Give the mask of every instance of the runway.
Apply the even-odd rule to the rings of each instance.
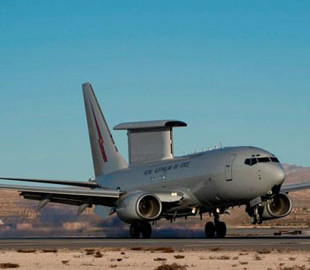
[[[177,250],[183,249],[188,250],[220,249],[221,250],[258,250],[262,249],[295,250],[310,250],[310,236],[278,236],[276,237],[231,237],[223,239],[216,239],[194,238],[190,239],[186,238],[171,239],[167,238],[155,239],[120,239],[91,237],[83,238],[40,238],[6,239],[0,239],[0,249],[4,250],[12,249],[16,250],[21,249],[67,249],[72,250],[88,248],[107,248],[116,249],[114,248],[142,249],[164,247],[170,247]]]

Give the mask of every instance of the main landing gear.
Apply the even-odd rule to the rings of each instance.
[[[139,238],[140,234],[142,235],[142,238],[151,238],[152,233],[152,229],[151,225],[147,222],[135,222],[137,223],[132,223],[130,226],[130,231],[129,229],[130,237],[133,238]]]
[[[226,225],[224,222],[219,221],[219,215],[215,214],[214,219],[214,223],[212,222],[207,222],[205,226],[205,234],[207,238],[212,238],[216,236],[218,238],[224,238],[226,235],[226,230],[227,232]]]

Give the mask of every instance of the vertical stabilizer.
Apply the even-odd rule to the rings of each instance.
[[[84,83],[82,86],[85,107],[89,134],[92,153],[93,162],[95,174],[96,177],[105,174],[121,169],[129,167],[128,165],[119,152],[116,146],[97,100],[90,83]]]

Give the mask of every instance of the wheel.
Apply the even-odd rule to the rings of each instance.
[[[213,238],[215,234],[215,227],[214,223],[210,222],[207,222],[205,226],[205,236],[208,238]]]
[[[258,214],[257,219],[257,224],[262,224],[263,222],[263,220],[260,214],[259,216]]]
[[[143,238],[151,238],[152,233],[152,229],[151,225],[147,222],[143,222],[141,225],[141,233]]]
[[[226,225],[224,222],[217,222],[215,225],[216,234],[217,238],[224,238],[226,235],[226,230],[227,232]]]
[[[250,217],[250,220],[251,224],[255,225],[256,223],[257,225],[257,219],[255,215],[254,215]]]
[[[130,231],[129,229],[130,237],[133,238],[139,238],[140,234],[140,227],[138,223],[134,223],[130,225]]]

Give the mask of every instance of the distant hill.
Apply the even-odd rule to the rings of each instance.
[[[305,182],[309,181],[310,183],[310,167],[304,167],[293,165],[284,164],[283,166],[286,172],[286,182],[288,183]]]

